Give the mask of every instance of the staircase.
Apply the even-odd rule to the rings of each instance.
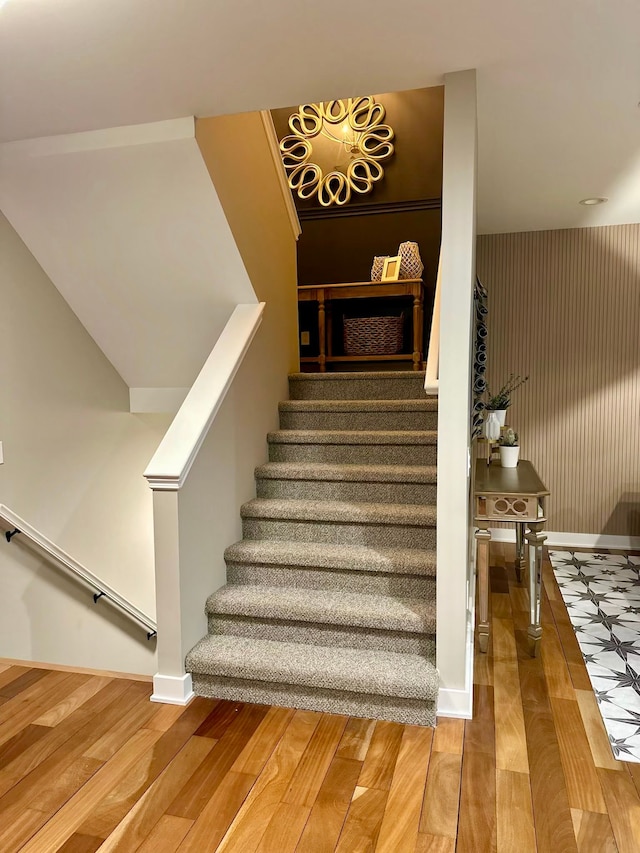
[[[438,685],[435,663],[435,589],[437,402],[424,396],[424,372],[295,374],[290,377],[290,401],[280,403],[280,430],[268,435],[270,461],[256,470],[257,498],[242,506],[243,539],[225,551],[228,583],[207,599],[209,633],[187,654],[186,667],[192,674],[195,693],[206,696],[294,707],[413,724],[434,725]]]

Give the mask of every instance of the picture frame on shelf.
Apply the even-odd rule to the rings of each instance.
[[[384,262],[383,269],[381,277],[381,281],[384,282],[398,281],[400,278],[400,274],[402,259],[400,255],[396,256],[387,257]]]

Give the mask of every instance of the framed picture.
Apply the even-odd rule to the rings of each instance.
[[[401,260],[401,256],[395,256],[385,258],[381,279],[381,282],[398,281],[400,277]]]

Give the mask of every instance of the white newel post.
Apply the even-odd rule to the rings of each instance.
[[[186,704],[193,696],[191,675],[185,672],[184,663],[186,651],[183,641],[183,623],[179,538],[179,492],[177,487],[173,489],[153,489],[154,540],[156,575],[156,606],[158,630],[157,647],[158,670],[153,680],[154,690],[151,700],[171,704]]]
[[[440,677],[439,714],[470,717],[472,710],[473,624],[473,575],[471,569],[470,461],[471,347],[473,291],[475,275],[476,119],[476,78],[475,69],[445,75],[444,149],[443,162],[440,327],[438,469],[448,476],[438,477],[437,494],[438,520],[437,539],[437,661]]]

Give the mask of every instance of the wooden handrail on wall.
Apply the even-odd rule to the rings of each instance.
[[[73,578],[89,587],[93,592],[94,604],[104,598],[147,632],[147,640],[158,634],[156,622],[109,586],[18,515],[4,505],[0,505],[0,525],[6,529],[5,537],[9,543],[19,534],[21,540],[42,554]]]
[[[440,340],[440,306],[441,284],[441,270],[442,266],[440,257],[438,265],[434,302],[426,369],[425,384],[425,390],[428,395],[438,395],[439,385],[439,362]]]

